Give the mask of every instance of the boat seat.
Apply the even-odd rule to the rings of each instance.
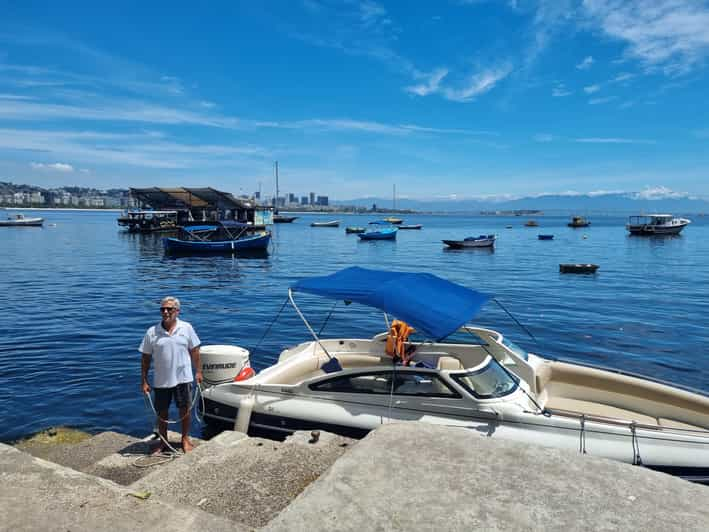
[[[643,414],[605,404],[562,397],[552,397],[546,403],[545,408],[552,410],[561,410],[581,414],[601,416],[610,418],[638,422],[636,423],[658,426],[658,421],[656,418]]]
[[[448,356],[442,356],[438,358],[437,367],[438,370],[460,370],[464,368],[460,360],[454,357]]]

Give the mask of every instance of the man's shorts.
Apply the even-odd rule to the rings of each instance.
[[[168,410],[170,404],[173,397],[178,408],[188,407],[191,405],[192,397],[192,383],[181,383],[171,388],[154,388],[155,409],[159,412]]]

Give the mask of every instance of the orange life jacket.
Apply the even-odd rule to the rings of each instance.
[[[412,353],[407,351],[405,344],[408,340],[411,333],[415,332],[415,329],[411,327],[405,322],[398,320],[394,320],[391,325],[386,341],[385,353],[389,356],[399,358],[402,362],[407,363]]]

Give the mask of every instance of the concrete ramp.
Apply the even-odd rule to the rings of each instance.
[[[234,522],[193,508],[162,502],[153,496],[143,499],[130,495],[138,493],[109,481],[37,458],[6,445],[0,443],[0,497],[2,512],[0,520],[0,530],[23,531],[27,530],[89,532],[100,530],[124,531],[149,530],[172,531],[199,530],[229,531],[248,530]]]
[[[269,532],[393,530],[409,531],[476,530],[533,530],[556,531],[581,530],[688,530],[709,531],[709,488],[635,466],[559,450],[488,438],[463,429],[415,423],[384,425],[357,444],[264,528]]]
[[[225,431],[186,455],[154,471],[131,485],[135,490],[147,490],[164,500],[174,501],[185,506],[192,506],[255,528],[264,525],[279,513],[304,489],[324,472],[354,444],[354,440],[322,432],[314,439],[309,432],[299,432],[282,442],[258,438],[250,438],[241,433]]]

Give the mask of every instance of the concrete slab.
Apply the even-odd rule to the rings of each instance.
[[[709,488],[635,466],[559,450],[483,437],[463,429],[415,423],[386,425],[366,436],[263,529],[270,532],[392,530],[534,530],[557,531],[580,530],[690,530],[709,531]]]
[[[308,485],[316,479],[353,445],[353,440],[322,432],[317,441],[310,443],[313,439],[310,433],[299,433],[283,442],[248,437],[240,433],[227,431],[212,439],[206,444],[132,484],[131,488],[138,490],[149,490],[162,499],[200,508],[208,512],[225,517],[252,527],[263,526],[283,509]]]
[[[50,531],[94,532],[98,530],[126,531],[145,530],[178,531],[201,529],[222,531],[249,530],[230,520],[209,514],[198,509],[169,504],[151,496],[145,500],[130,495],[134,491],[103,479],[89,475],[37,458],[6,445],[0,445],[0,530],[24,531],[37,530]]]

